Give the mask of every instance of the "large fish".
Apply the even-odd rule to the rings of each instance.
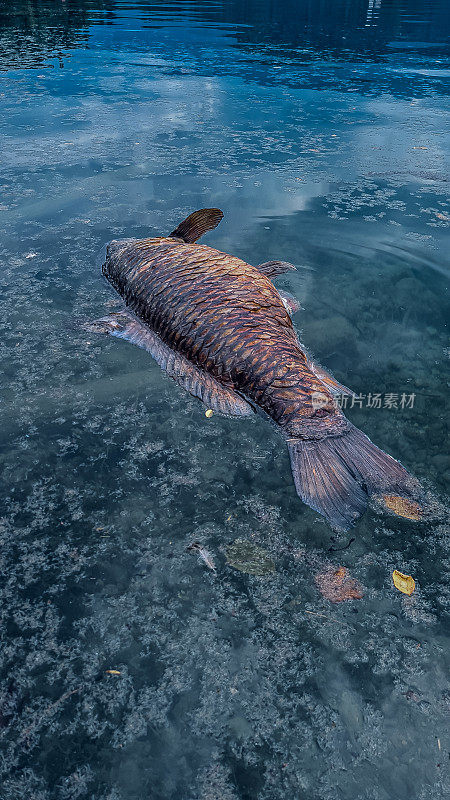
[[[276,424],[287,442],[296,489],[302,500],[325,517],[335,527],[346,529],[363,513],[370,495],[388,493],[410,496],[417,485],[400,463],[379,449],[358,429],[347,420],[336,403],[335,394],[351,393],[310,360],[299,342],[290,317],[294,301],[276,290],[271,279],[295,267],[285,262],[273,261],[253,266],[236,257],[196,243],[200,236],[218,225],[224,214],[219,209],[203,209],[193,213],[167,237],[114,241],[108,245],[103,273],[125,301],[127,309],[94,322],[94,328],[121,337],[146,349],[163,369],[191,394],[200,398],[208,408],[232,416],[252,415],[256,408],[263,410]]]

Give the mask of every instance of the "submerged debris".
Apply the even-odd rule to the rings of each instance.
[[[397,515],[414,521],[420,520],[423,514],[423,510],[420,505],[416,502],[400,496],[394,495],[383,495],[382,498],[386,507]]]
[[[186,548],[188,552],[196,552],[200,558],[204,563],[211,571],[216,572],[216,567],[212,556],[210,552],[198,542],[194,542]]]
[[[244,573],[260,576],[267,575],[275,570],[275,564],[266,551],[249,541],[239,538],[226,547],[226,553],[227,563],[232,567]]]
[[[340,567],[336,569],[332,567],[316,574],[314,578],[317,586],[322,595],[328,600],[335,603],[341,602],[350,599],[361,599],[363,596],[363,587],[359,582],[348,575],[348,570],[344,567]]]
[[[415,588],[415,582],[412,576],[406,575],[402,573],[395,569],[392,574],[393,581],[396,588],[401,592],[405,594],[410,595],[414,592]]]
[[[80,692],[83,687],[79,686],[71,690],[66,691],[62,696],[45,708],[41,714],[37,716],[30,726],[26,730],[22,732],[21,741],[25,739],[39,727],[60,705],[64,703],[64,701],[73,695]]]

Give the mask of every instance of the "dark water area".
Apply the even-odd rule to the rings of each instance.
[[[1,398],[0,417],[1,505],[0,800],[393,800],[449,798],[449,591],[448,518],[449,258],[448,150],[449,6],[445,0],[373,0],[149,2],[0,1]],[[297,296],[304,308],[293,317],[303,341],[319,361],[361,396],[345,413],[423,482],[429,510],[419,523],[390,514],[374,504],[349,534],[337,534],[296,496],[284,443],[264,419],[205,418],[203,406],[166,377],[145,352],[125,342],[88,333],[84,325],[119,305],[99,271],[104,244],[114,238],[168,234],[190,211],[206,206],[222,207],[225,220],[203,241],[255,264],[272,259],[288,260],[299,267],[276,284]],[[362,585],[364,597],[334,604],[320,593],[316,576],[342,568]],[[416,578],[412,596],[400,593],[391,581],[394,568]],[[211,552],[217,570],[212,572],[188,547],[196,540]],[[251,568],[235,559],[240,547],[255,554]]]

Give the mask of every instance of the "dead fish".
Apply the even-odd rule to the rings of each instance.
[[[211,571],[216,572],[216,567],[212,556],[210,552],[198,542],[194,542],[187,547],[187,551],[192,552],[196,552],[200,558]]]
[[[164,370],[189,393],[200,398],[208,409],[230,416],[248,416],[259,410],[265,412],[283,435],[288,447],[296,490],[302,500],[326,518],[332,526],[344,529],[352,526],[365,509],[370,495],[384,493],[409,496],[419,486],[399,462],[379,449],[358,429],[347,420],[335,400],[335,396],[351,392],[310,359],[298,338],[287,309],[292,303],[276,290],[271,279],[296,268],[291,263],[272,261],[253,266],[236,257],[196,242],[205,233],[215,228],[224,216],[220,210],[212,208],[194,212],[166,237],[113,241],[108,246],[102,272],[124,300],[127,308],[96,321],[90,328],[118,336],[146,349]]]

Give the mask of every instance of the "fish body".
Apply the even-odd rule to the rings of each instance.
[[[237,258],[204,245],[180,242],[175,239],[155,238],[140,240],[120,246],[120,242],[110,247],[104,269],[104,274],[138,317],[156,333],[168,347],[180,353],[225,386],[242,394],[267,413],[287,435],[319,436],[332,427],[335,431],[348,425],[345,419],[336,407],[331,394],[313,372],[297,338],[291,319],[279,294],[270,279],[256,268]],[[324,396],[320,409],[313,408],[312,399],[315,392]]]
[[[190,215],[167,237],[114,241],[108,247],[103,273],[124,300],[128,310],[99,320],[96,328],[122,337],[148,350],[163,369],[189,392],[201,398],[209,408],[233,415],[248,415],[258,408],[265,412],[277,426],[287,442],[296,489],[301,498],[337,528],[349,528],[365,509],[369,495],[388,491],[410,496],[416,484],[399,462],[380,450],[346,419],[334,400],[335,394],[351,393],[323,369],[312,362],[299,341],[289,313],[296,302],[277,291],[271,279],[295,267],[285,262],[271,261],[255,267],[236,257],[196,242],[200,236],[217,225],[223,215],[218,209],[204,209]]]

